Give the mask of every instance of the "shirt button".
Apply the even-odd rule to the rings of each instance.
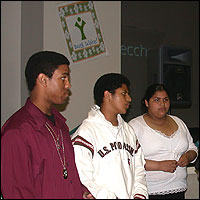
[[[72,184],[72,180],[70,180],[71,185]]]

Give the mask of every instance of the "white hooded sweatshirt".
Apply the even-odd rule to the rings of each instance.
[[[145,171],[144,166],[145,162],[143,153],[137,140],[134,131],[122,118],[120,114],[118,114],[118,126],[113,126],[111,122],[107,121],[101,112],[98,105],[93,106],[88,114],[88,118],[86,118],[77,130],[72,136],[72,141],[75,153],[75,159],[81,181],[90,191],[95,198],[100,199],[112,199],[119,198],[128,199],[139,198],[144,199],[148,198],[148,195],[145,177]]]

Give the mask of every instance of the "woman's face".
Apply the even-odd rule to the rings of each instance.
[[[148,113],[152,116],[158,118],[160,118],[165,117],[168,111],[170,106],[170,102],[169,97],[166,92],[166,91],[162,90],[164,91],[159,91],[155,92],[153,96],[149,99],[149,103],[146,99],[145,102],[145,104],[148,109]]]

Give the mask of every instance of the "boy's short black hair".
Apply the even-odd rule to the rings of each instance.
[[[123,86],[121,85],[124,84],[129,88],[130,84],[130,80],[129,82],[128,78],[121,74],[117,73],[107,73],[109,74],[105,74],[98,79],[95,84],[93,91],[95,103],[99,106],[102,104],[104,95],[104,91],[109,91],[109,92],[114,94],[116,89],[117,89]]]
[[[59,53],[51,51],[41,51],[32,55],[29,59],[27,63],[25,71],[25,75],[29,91],[32,91],[36,83],[36,80],[38,76],[40,73],[44,73],[46,75],[50,78],[51,78],[54,72],[57,68],[60,65],[65,64],[69,66],[70,64],[69,60],[63,55]]]

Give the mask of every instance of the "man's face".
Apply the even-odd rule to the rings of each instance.
[[[110,102],[112,107],[113,112],[116,114],[124,114],[126,113],[128,108],[129,108],[131,100],[131,97],[129,95],[129,91],[126,85],[124,84],[123,83],[121,88],[116,89],[114,94],[112,94]]]
[[[47,90],[47,97],[50,102],[56,104],[61,104],[65,103],[68,97],[69,97],[71,85],[70,82],[70,70],[68,65],[64,64],[63,65],[59,65],[57,69],[54,72],[52,77],[48,79]]]

